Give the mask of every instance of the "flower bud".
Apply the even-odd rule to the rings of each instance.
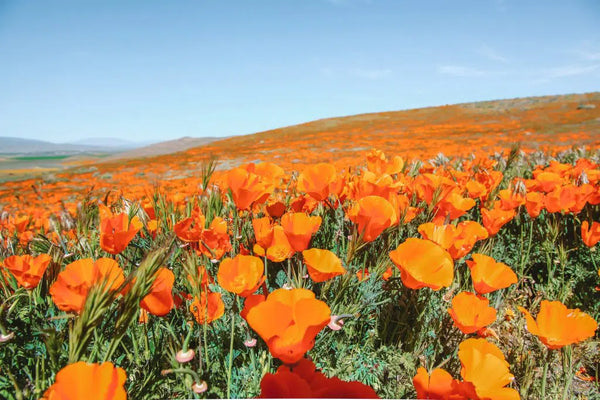
[[[194,358],[195,354],[194,350],[190,349],[188,349],[188,350],[184,352],[183,350],[178,351],[175,357],[178,362],[181,363],[186,363],[190,361]]]

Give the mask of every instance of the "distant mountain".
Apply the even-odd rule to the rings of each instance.
[[[218,140],[227,139],[226,137],[202,137],[198,138],[192,137],[183,137],[178,139],[156,143],[150,145],[119,153],[103,159],[103,161],[107,161],[121,159],[125,159],[147,157],[156,156],[184,151],[191,148],[205,145]]]
[[[150,141],[136,142],[122,139],[114,137],[96,137],[92,138],[88,138],[70,142],[67,144],[78,145],[100,147],[106,147],[124,149],[130,149],[137,148],[150,145],[156,142]]]
[[[71,154],[105,152],[112,153],[129,149],[126,147],[117,147],[110,145],[97,146],[91,145],[63,143],[55,143],[44,141],[31,139],[27,139],[15,137],[0,137],[0,154],[8,155],[13,154],[15,155],[20,154],[66,155]]]

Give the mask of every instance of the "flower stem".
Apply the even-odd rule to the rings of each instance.
[[[544,399],[545,397],[546,386],[547,380],[547,374],[548,368],[552,358],[552,352],[550,349],[546,349],[547,353],[543,369],[542,380],[541,394],[541,398]]]
[[[229,348],[229,360],[227,378],[227,398],[231,399],[231,378],[232,374],[233,354],[234,335],[235,325],[235,320],[236,310],[232,310],[231,317],[230,345]],[[234,309],[236,304],[234,300]]]

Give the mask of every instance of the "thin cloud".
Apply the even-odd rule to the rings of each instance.
[[[548,69],[543,72],[543,77],[547,79],[559,78],[575,76],[588,74],[597,70],[600,68],[600,64],[596,64],[594,65],[572,65],[559,67]]]
[[[441,74],[459,77],[482,77],[488,75],[490,72],[470,67],[454,65],[444,65],[438,67],[438,72]]]
[[[488,59],[493,61],[497,61],[506,64],[509,60],[505,57],[500,54],[495,50],[487,45],[483,45],[479,50],[478,52],[483,56]]]

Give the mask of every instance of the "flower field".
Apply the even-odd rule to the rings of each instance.
[[[223,140],[178,154],[102,165],[81,165],[55,176],[0,183],[0,399],[96,399],[334,397],[453,399],[600,399],[600,358],[598,328],[600,302],[600,93],[534,101],[485,103],[349,117]],[[578,108],[582,101],[595,107]]]

